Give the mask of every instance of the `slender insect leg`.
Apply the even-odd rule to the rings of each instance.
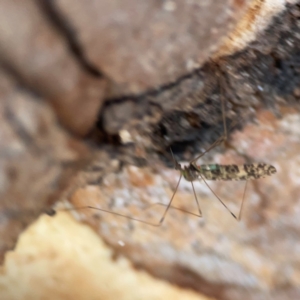
[[[193,182],[191,181],[192,186],[194,195],[197,205],[197,206],[199,213],[200,217],[202,217],[202,212],[200,208],[199,202],[197,197],[196,194]]]
[[[162,224],[158,223],[157,224],[149,222],[132,217],[131,216],[122,214],[108,210],[91,206],[81,206],[83,207],[78,207],[62,209],[59,209],[59,211],[69,211],[76,210],[91,209],[104,212],[107,213],[121,217],[136,221],[149,225],[157,227],[161,225]]]
[[[159,222],[157,223],[152,223],[141,219],[135,218],[131,216],[119,213],[104,209],[91,206],[87,206],[77,207],[72,208],[60,209],[60,211],[69,211],[76,210],[87,209],[87,208],[96,210],[111,214],[117,216],[129,219],[135,221],[136,221],[149,225],[156,227],[157,227],[161,226],[164,220],[168,210],[172,207],[171,204],[177,191],[179,185],[182,177],[182,174],[179,179],[175,189],[171,198],[169,202],[166,206],[167,206]],[[197,215],[192,213],[190,213],[192,212],[186,212],[193,215]],[[180,210],[182,209],[176,208],[174,208]]]
[[[243,207],[245,198],[247,185],[248,181],[246,180],[245,186],[243,194],[243,196],[239,212],[238,217],[232,212],[220,198],[210,187],[207,183],[205,179],[204,179],[202,175],[200,175],[202,180],[203,180],[206,185],[214,195],[222,204],[236,220],[240,221],[241,219]]]
[[[180,174],[180,177],[177,184],[173,194],[165,211],[162,217],[159,222],[159,224],[160,226],[163,222],[167,213],[167,212],[169,209],[174,198],[176,193],[182,177],[182,174]]]
[[[236,216],[226,205],[220,198],[211,188],[207,183],[203,176],[200,174],[201,179],[203,180],[206,185],[214,195],[221,203],[233,217],[237,220],[239,219]]]
[[[197,198],[193,183],[191,180],[191,182],[192,186],[194,195],[196,201],[199,214],[199,217],[202,217],[202,212],[200,208],[199,202]],[[175,169],[177,170],[181,170],[181,167],[175,158],[171,148],[170,149],[171,153],[173,158],[174,164]],[[188,212],[188,213],[193,214],[193,213]],[[210,151],[208,150],[210,149],[206,150],[206,151]],[[213,147],[215,144],[214,142]],[[201,154],[204,155],[204,154],[205,153]],[[176,189],[177,191],[177,186]],[[174,197],[175,193],[173,196]]]
[[[242,220],[241,219],[243,206],[245,198],[247,185],[248,184],[248,180],[246,180],[245,186],[244,190],[243,197],[239,213],[238,217],[238,221]]]
[[[108,213],[130,219],[141,222],[145,222],[142,220],[133,218],[130,216],[125,215],[121,214],[111,211],[106,210],[91,206],[83,206],[82,207],[78,207],[62,209],[58,210],[60,211],[70,211],[74,210],[91,209],[102,211]],[[196,217],[202,217],[202,215],[199,215],[195,213],[191,212],[181,208],[177,207],[171,205],[169,208],[172,209],[174,209],[182,212],[188,214],[192,215]],[[156,205],[164,206],[166,207],[169,205],[162,203],[159,202],[151,204],[144,208],[145,210]],[[47,214],[50,216],[54,216],[57,212],[56,210],[52,209],[45,212]]]
[[[181,208],[177,207],[171,205],[170,208],[180,211],[184,213],[192,215],[198,217],[202,217],[202,215],[197,214],[186,210]],[[162,203],[160,202],[156,202],[158,203],[153,203],[148,205],[148,206],[144,208],[146,209],[150,209],[148,208],[152,207],[156,205],[159,205],[167,207],[169,205],[167,204]]]
[[[217,146],[222,142],[223,142],[227,141],[228,137],[227,134],[228,134],[226,122],[225,107],[225,102],[222,96],[221,97],[222,117],[223,122],[223,126],[224,130],[223,135],[218,138],[211,146],[191,161],[190,163],[196,162],[196,161],[208,152]],[[220,91],[221,89],[221,83],[220,85]],[[222,91],[220,94],[222,95]],[[232,125],[231,128],[233,127]]]
[[[167,206],[161,218],[157,224],[153,223],[127,215],[119,213],[104,209],[91,206],[86,206],[78,207],[67,209],[63,209],[60,211],[67,211],[85,209],[87,208],[96,210],[111,214],[117,216],[140,222],[149,225],[157,227],[161,226],[169,209],[174,207],[171,206],[172,202],[174,198],[180,183],[182,176],[182,174],[181,174],[176,186],[176,187],[170,200],[168,204],[163,206]],[[176,160],[173,154],[172,150],[171,149],[172,158],[173,156],[174,166],[176,170],[180,170],[180,166]],[[198,216],[198,215],[175,207],[175,209],[188,213],[192,215]],[[200,214],[201,216],[201,211],[199,207],[198,200],[196,200]],[[54,215],[53,211],[52,212],[47,214],[51,215]],[[195,195],[195,190],[194,193]]]
[[[220,80],[219,83],[221,99],[222,113],[223,125],[224,131],[223,135],[224,139],[224,141],[226,141],[228,137],[226,121],[225,110],[225,102],[222,95],[223,95],[222,90],[222,85],[220,81],[221,81],[221,77],[219,75]]]
[[[209,151],[220,144],[222,141],[226,147],[234,150],[240,155],[245,158],[246,161],[249,161],[249,158],[236,149],[232,144],[228,142],[228,131],[226,122],[225,107],[225,101],[223,97],[223,87],[221,74],[218,71],[219,82],[220,98],[221,102],[222,114],[222,118],[224,131],[222,136],[217,139],[211,146],[202,153],[192,160],[190,163],[194,163],[201,157]],[[201,174],[199,174],[202,179],[206,185],[210,190],[222,204],[230,213],[235,219],[239,221],[241,219],[244,202],[247,188],[247,184],[249,182],[246,180],[241,206],[239,212],[238,217],[232,212],[230,210],[220,198],[210,187],[206,181]],[[236,119],[229,127],[229,131],[236,125],[237,121]],[[197,199],[194,191],[195,198],[197,202]],[[199,207],[198,203],[197,204]]]
[[[226,122],[225,111],[225,102],[222,96],[223,93],[221,93],[222,111],[223,122],[224,132],[224,139],[223,141],[226,147],[230,147],[229,148],[234,150],[240,155],[244,157],[246,157],[239,151],[230,143],[228,141],[228,135]],[[229,212],[239,221],[241,220],[243,205],[244,203],[247,186],[248,181],[246,180],[242,201],[239,213],[237,218],[233,215],[231,211]],[[220,90],[222,89],[222,85],[220,82]],[[234,124],[230,126],[233,127],[231,126],[236,125]],[[227,208],[226,205],[225,207]]]
[[[195,162],[204,155],[211,150],[221,143],[224,137],[222,136],[216,140],[211,146],[199,155],[191,161],[190,162],[190,163],[194,163]]]
[[[225,102],[222,96],[221,97],[222,106],[222,110],[224,133],[224,140],[225,146],[230,148],[231,149],[235,150],[238,154],[244,157],[245,157],[238,149],[228,142],[228,135],[226,122],[225,113]],[[239,222],[241,219],[243,206],[245,198],[247,186],[248,181],[246,180],[242,201],[240,209],[238,216],[238,218],[235,217],[235,214],[234,216]],[[220,84],[220,91],[222,88],[222,84]],[[231,214],[233,215],[232,212]]]

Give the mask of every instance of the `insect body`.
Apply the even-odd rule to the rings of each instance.
[[[214,180],[229,181],[234,180],[239,181],[255,179],[263,178],[271,175],[277,172],[274,166],[263,163],[238,165],[233,164],[227,165],[212,164],[202,165],[196,165],[195,163],[191,163],[183,168],[178,164],[179,170],[184,178],[188,181],[193,181],[204,178],[207,180]]]

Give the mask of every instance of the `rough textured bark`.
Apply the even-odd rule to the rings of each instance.
[[[157,223],[164,210],[163,206],[149,204],[169,201],[179,176],[172,168],[170,146],[178,159],[189,160],[212,144],[223,132],[221,100],[226,100],[226,119],[230,129],[230,149],[213,149],[201,161],[224,163],[263,162],[273,164],[279,173],[269,179],[248,183],[246,203],[241,223],[236,222],[205,186],[196,188],[204,217],[199,219],[171,208],[162,227],[154,228],[141,223],[93,210],[82,210],[76,214],[92,226],[117,255],[125,255],[135,266],[171,282],[219,299],[264,299],[287,299],[299,297],[299,260],[298,245],[300,225],[298,221],[300,194],[298,183],[299,146],[300,52],[300,6],[294,1],[271,21],[266,30],[257,34],[255,40],[244,49],[225,57],[209,56],[216,49],[221,53],[229,53],[227,36],[234,36],[233,25],[246,19],[249,27],[254,21],[242,16],[250,3],[242,1],[216,1],[204,10],[184,1],[149,2],[119,1],[84,2],[54,1],[1,1],[0,13],[1,111],[1,133],[0,156],[2,174],[0,178],[1,198],[0,206],[1,254],[12,247],[20,231],[61,196],[68,207],[91,205]],[[236,213],[243,193],[243,183],[212,183],[211,187]],[[194,212],[196,208],[190,184],[182,181],[173,205]],[[253,1],[247,15],[255,16],[253,7],[261,8],[266,1]]]

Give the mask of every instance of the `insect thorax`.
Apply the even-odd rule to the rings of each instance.
[[[184,166],[184,167],[181,172],[182,172],[183,177],[188,181],[194,181],[199,178],[199,170],[192,164],[194,163],[190,163],[188,166]]]

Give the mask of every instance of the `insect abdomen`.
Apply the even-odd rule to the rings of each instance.
[[[235,165],[234,164],[228,165],[221,165],[215,164],[203,165],[197,166],[198,169],[202,176],[207,180],[238,180],[236,181],[246,180],[257,179],[272,175],[272,174],[276,173],[276,169],[271,165],[262,163],[253,164]]]

